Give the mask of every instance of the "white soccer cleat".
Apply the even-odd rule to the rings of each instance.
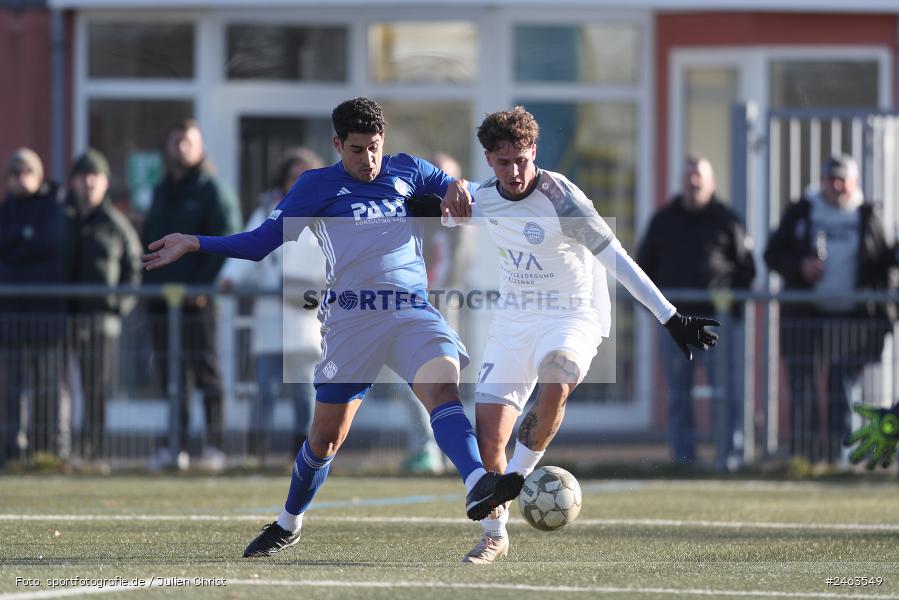
[[[474,564],[491,564],[508,554],[510,544],[508,537],[494,538],[486,534],[476,546],[463,557],[462,562]]]

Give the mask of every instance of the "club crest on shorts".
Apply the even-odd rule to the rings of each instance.
[[[328,361],[324,366],[322,370],[323,375],[328,379],[332,379],[337,373],[338,369],[337,365],[332,361]]]
[[[523,234],[528,242],[533,245],[538,245],[545,239],[545,231],[541,226],[533,222],[527,222],[523,230]]]

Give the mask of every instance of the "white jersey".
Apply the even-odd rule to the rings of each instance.
[[[498,249],[501,274],[499,307],[509,311],[536,312],[549,316],[554,310],[561,312],[573,310],[595,312],[600,319],[602,335],[607,337],[610,324],[611,306],[605,270],[593,257],[615,239],[613,232],[583,193],[564,176],[553,172],[543,170],[538,173],[536,186],[533,192],[521,200],[509,200],[500,194],[496,179],[487,180],[474,194],[473,215],[479,224],[487,227]]]
[[[487,225],[501,258],[500,300],[496,308],[513,313],[564,314],[571,311],[592,313],[598,317],[602,337],[608,336],[611,323],[611,305],[606,274],[606,268],[661,322],[666,322],[676,311],[624,250],[611,229],[582,191],[561,174],[540,169],[534,190],[521,200],[511,200],[501,195],[496,178],[484,182],[475,193],[472,214],[474,223]]]

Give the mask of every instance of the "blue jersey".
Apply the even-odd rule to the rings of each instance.
[[[422,254],[421,225],[406,212],[405,200],[413,195],[432,194],[443,196],[453,179],[423,159],[405,154],[384,157],[378,177],[370,182],[362,182],[347,174],[341,162],[328,167],[307,171],[298,180],[265,222],[254,230],[225,237],[198,236],[201,251],[244,259],[259,260],[286,241],[295,240],[304,227],[309,226],[317,238],[326,258],[326,279],[332,300],[339,299],[339,305],[346,310],[331,310],[332,302],[323,304],[324,319],[328,322],[354,314],[347,307],[365,310],[367,301],[374,308],[387,308],[387,292],[399,292],[404,299],[413,296],[427,301],[427,274]]]

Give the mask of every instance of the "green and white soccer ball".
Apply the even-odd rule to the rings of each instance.
[[[572,474],[561,468],[553,466],[545,466],[537,469],[526,478],[518,499],[521,514],[529,524],[542,531],[553,531],[561,528],[575,520],[580,512],[582,496],[579,484]]]

